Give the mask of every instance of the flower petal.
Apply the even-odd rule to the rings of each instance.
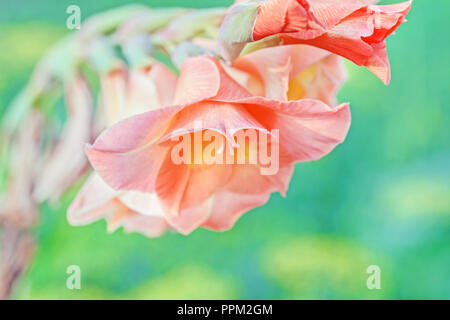
[[[227,184],[222,191],[214,195],[213,200],[211,214],[207,221],[202,224],[202,227],[218,231],[223,231],[231,228],[234,224],[243,214],[252,209],[266,203],[269,199],[271,193],[278,190],[283,193],[286,191],[293,172],[293,165],[289,165],[280,169],[276,175],[272,176],[262,176],[256,166],[247,166],[241,165],[233,167],[233,174]]]
[[[280,139],[280,165],[287,162],[308,161],[317,160],[326,155],[338,144],[344,141],[350,125],[350,112],[347,104],[342,104],[334,108],[332,108],[320,101],[307,99],[287,102],[266,99],[261,97],[254,97],[250,98],[242,99],[233,102],[247,105],[249,111],[259,123],[269,130],[274,129],[279,129]]]
[[[150,68],[149,76],[155,84],[159,100],[160,106],[167,106],[172,105],[175,94],[176,87],[177,81],[177,77],[173,71],[172,71],[162,63],[156,63]]]
[[[292,51],[292,47],[287,46],[285,47],[277,47],[264,49],[256,51],[247,55],[242,56],[234,62],[234,67],[251,74],[258,79],[264,84],[265,93],[264,94],[267,98],[283,100],[287,100],[287,94],[289,82],[289,78],[292,68],[292,62],[291,57]]]
[[[231,172],[231,167],[227,165],[193,165],[175,164],[168,156],[161,169],[158,175],[156,189],[157,194],[165,210],[168,219],[172,216],[179,216],[183,215],[183,210],[195,207],[199,205],[209,198],[223,186],[229,179]],[[193,220],[193,224],[198,223]]]
[[[222,191],[215,195],[212,209],[212,213],[208,220],[203,223],[201,227],[217,231],[224,231],[232,228],[236,222],[243,214],[256,207],[264,205],[270,199],[270,193],[252,194],[244,194]]]
[[[166,230],[170,228],[167,222],[164,218],[151,216],[145,216],[138,214],[134,213],[129,215],[129,216],[121,222],[125,232],[129,233],[133,232],[137,232],[142,234],[150,238],[158,237],[162,235]]]
[[[90,176],[69,207],[67,214],[67,219],[71,225],[86,225],[105,217],[109,213],[115,211],[116,205],[113,200],[115,199],[118,193],[111,188],[102,180],[98,174],[94,173],[90,175]]]
[[[174,104],[189,104],[201,101],[213,97],[218,93],[220,86],[220,75],[215,63],[207,57],[201,56],[202,57],[189,58],[185,60],[180,70],[180,75],[178,79],[176,91],[174,100]]]
[[[156,193],[150,193],[138,191],[127,191],[120,194],[119,198],[122,203],[133,211],[141,215],[152,217],[164,217],[164,212]]]
[[[154,192],[154,183],[158,172],[168,150],[167,146],[156,143],[168,128],[170,124],[171,118],[183,107],[175,106],[160,109],[144,113],[124,120],[113,126],[105,131],[100,135],[92,146],[87,146],[86,150],[89,160],[94,168],[105,181],[114,189],[135,190],[150,192]]]

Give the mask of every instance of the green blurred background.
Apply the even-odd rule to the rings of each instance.
[[[317,162],[298,164],[287,197],[274,194],[268,204],[243,216],[232,230],[222,233],[198,230],[189,236],[169,233],[158,239],[149,239],[137,234],[126,235],[121,230],[108,235],[103,221],[84,227],[70,227],[66,221],[65,211],[76,191],[68,193],[56,208],[44,203],[42,207],[42,221],[36,232],[39,244],[34,263],[13,296],[19,299],[92,299],[97,298],[202,299],[295,299],[299,298],[346,299],[417,299],[450,298],[450,159],[449,60],[450,44],[448,40],[450,4],[448,0],[415,0],[407,22],[387,41],[392,69],[392,83],[386,87],[368,71],[348,63],[350,78],[339,94],[340,101],[351,101],[352,125],[347,140],[328,156]],[[47,49],[66,33],[66,7],[71,4],[79,4],[83,20],[92,14],[128,3],[124,0],[49,1],[0,0],[0,115],[27,80],[35,64]],[[232,1],[194,0],[139,1],[154,6],[208,7],[229,5]],[[66,285],[66,268],[70,265],[81,266],[82,290],[67,290]],[[366,285],[368,265],[378,265],[381,269],[381,290],[368,290]]]

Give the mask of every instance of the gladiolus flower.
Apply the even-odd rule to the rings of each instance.
[[[153,110],[125,119],[103,132],[94,143],[86,149],[91,164],[102,179],[114,189],[144,192],[156,194],[168,224],[180,233],[188,234],[199,226],[216,230],[224,230],[232,227],[234,223],[243,213],[266,202],[272,192],[286,193],[295,162],[317,160],[332,151],[335,146],[344,140],[351,122],[348,103],[332,108],[318,100],[280,101],[253,96],[227,74],[216,60],[206,55],[188,59],[182,64],[173,106]],[[233,156],[243,147],[246,156],[255,147],[259,156],[266,149],[277,147],[279,152],[279,171],[269,175],[260,174],[261,164],[237,163],[225,164],[207,163],[204,158],[199,162],[178,164],[173,161],[174,149],[178,146],[177,139],[188,139],[199,134],[202,139],[208,133],[214,132],[218,148],[213,149],[216,155],[224,152],[226,157]],[[250,130],[263,133],[279,130],[278,140],[258,141],[258,145],[236,144],[235,138],[240,133]],[[201,151],[209,148],[211,144],[202,142]],[[195,124],[200,121],[203,126],[199,129]]]
[[[360,66],[365,66],[377,76],[386,84],[390,82],[390,69],[385,42],[386,37],[393,33],[399,25],[406,21],[405,17],[409,11],[412,1],[389,5],[376,5],[368,4],[372,1],[347,0],[266,0],[264,1],[252,1],[236,5],[225,18],[220,34],[222,52],[226,58],[235,58],[239,52],[243,42],[257,41],[273,36],[279,38],[283,45],[294,44],[305,44],[324,49],[348,59]],[[251,30],[243,30],[233,31],[233,26],[236,21],[246,21],[244,27],[251,25]]]

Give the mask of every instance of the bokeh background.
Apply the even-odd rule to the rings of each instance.
[[[104,221],[83,227],[70,227],[64,213],[78,188],[71,189],[57,205],[42,204],[42,221],[35,231],[39,244],[33,263],[13,295],[18,299],[100,299],[104,298],[139,299],[296,299],[300,298],[323,299],[450,299],[450,139],[449,54],[450,50],[448,16],[450,5],[448,0],[415,0],[407,22],[387,41],[392,69],[392,83],[386,87],[368,71],[348,63],[349,80],[339,94],[340,101],[351,101],[352,125],[347,140],[328,156],[317,162],[298,164],[286,199],[274,194],[268,204],[243,216],[232,230],[222,233],[198,230],[189,236],[169,233],[158,239],[149,239],[137,234],[126,235],[120,230],[112,234],[106,233]],[[128,3],[124,0],[38,0],[0,0],[0,117],[17,92],[24,86],[35,64],[48,48],[66,33],[67,6],[74,3],[80,6],[83,20],[92,14]],[[139,2],[154,6],[208,7],[229,5],[232,1],[192,0],[149,0]],[[80,265],[82,277],[82,290],[67,290],[66,285],[66,268],[70,265]],[[368,290],[366,286],[368,265],[378,265],[381,269],[381,290]]]

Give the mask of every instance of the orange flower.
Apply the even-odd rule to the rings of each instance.
[[[216,230],[229,229],[243,213],[266,202],[272,192],[278,191],[285,195],[295,162],[316,160],[327,154],[345,138],[350,124],[350,115],[347,103],[333,108],[318,100],[282,101],[253,96],[227,74],[216,60],[207,56],[186,59],[182,65],[175,95],[174,106],[157,109],[125,119],[103,132],[94,143],[86,149],[89,159],[95,170],[104,181],[116,190],[129,190],[156,194],[168,224],[181,233],[187,234],[200,226]],[[182,163],[174,161],[174,151],[181,145],[176,141],[200,137],[200,152],[210,149],[214,141],[213,154],[234,158],[242,149],[246,159],[254,150],[260,157],[264,150],[277,150],[279,170],[266,174],[261,174],[262,160],[255,163],[240,163],[235,161],[230,163],[210,163],[203,158],[195,162],[196,153],[194,144],[194,161],[183,152],[183,157],[190,161]],[[270,140],[259,140],[255,146],[249,142],[237,143],[236,137],[251,130],[270,135]],[[205,140],[205,134],[214,133],[214,140]],[[279,134],[276,140],[271,133],[278,129]]]
[[[386,50],[385,39],[395,31],[397,27],[405,21],[405,17],[410,9],[412,1],[389,5],[377,5],[367,4],[373,1],[347,0],[264,0],[237,4],[228,14],[221,27],[222,51],[226,58],[234,58],[243,46],[238,43],[262,40],[272,36],[276,37],[283,45],[292,44],[305,44],[324,49],[353,61],[355,64],[366,67],[376,75],[386,84],[390,82],[390,68]],[[237,24],[245,28],[251,26],[250,30],[232,30]]]

